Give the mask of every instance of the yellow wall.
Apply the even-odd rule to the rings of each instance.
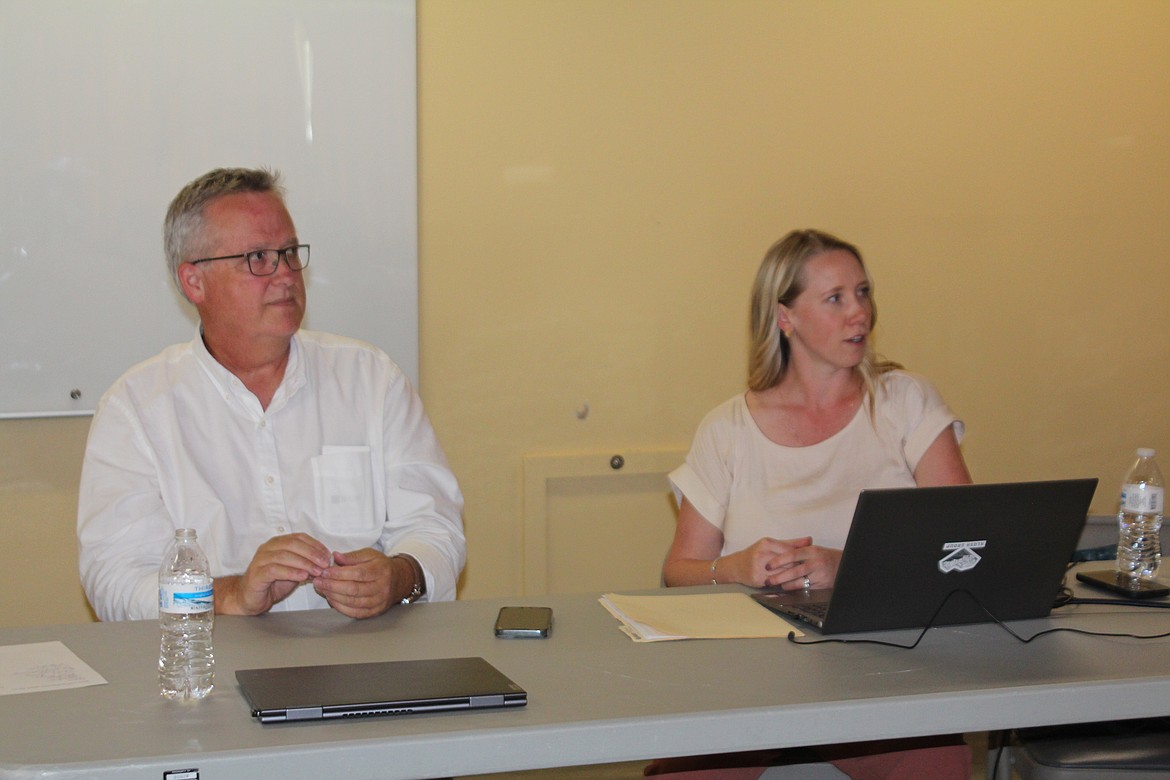
[[[1162,395],[1170,384],[1170,273],[1166,269],[1170,232],[1169,3],[1153,0],[1030,2],[862,2],[803,0],[419,0],[421,392],[466,493],[469,557],[462,597],[518,593],[522,457],[531,453],[685,446],[704,411],[743,387],[747,290],[758,259],[770,243],[791,227],[823,227],[861,245],[877,284],[879,350],[933,379],[969,426],[964,451],[978,481],[1097,475],[1103,480],[1092,511],[1114,511],[1116,486],[1137,445],[1158,447],[1170,471],[1170,421]],[[69,598],[49,610],[50,620],[87,619],[77,593],[72,527],[83,421],[0,422],[0,533],[13,575],[53,580]],[[61,547],[30,561],[29,529],[52,529]],[[21,590],[6,584],[0,624],[37,620],[10,603]]]
[[[30,420],[0,420],[0,550],[8,562],[0,570],[0,626],[35,625],[43,623],[83,622],[94,619],[80,584],[77,567],[77,543],[75,531],[78,481],[89,417]]]
[[[877,282],[880,351],[933,378],[969,426],[964,449],[975,477],[982,481],[1098,475],[1104,480],[1093,510],[1113,512],[1117,484],[1137,445],[1160,447],[1170,470],[1170,424],[1163,395],[1169,384],[1170,109],[1165,82],[1170,71],[1170,4],[1159,2],[749,2],[720,0],[424,1],[420,7],[421,296],[423,393],[466,492],[470,556],[463,596],[506,593],[516,564],[520,458],[531,451],[685,445],[703,412],[741,388],[745,371],[747,290],[766,246],[790,228],[815,225],[860,244]],[[583,423],[573,413],[585,401],[593,411]]]

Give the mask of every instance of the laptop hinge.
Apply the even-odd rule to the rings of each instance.
[[[285,720],[289,721],[313,719],[320,719],[322,716],[322,707],[306,707],[304,708],[290,708],[286,711]]]
[[[470,700],[472,708],[479,707],[500,707],[504,706],[504,697],[501,693],[497,695],[477,696],[472,696]]]

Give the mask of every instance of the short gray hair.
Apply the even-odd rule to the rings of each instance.
[[[194,254],[205,251],[203,230],[205,226],[203,216],[205,206],[217,198],[232,194],[255,192],[273,192],[283,201],[285,193],[279,171],[263,168],[217,168],[191,181],[177,194],[168,207],[163,226],[164,249],[170,273],[178,285],[178,267],[184,262],[195,259]]]

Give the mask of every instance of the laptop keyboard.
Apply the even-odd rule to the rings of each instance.
[[[829,604],[828,602],[808,602],[800,605],[799,609],[807,614],[813,615],[822,619],[826,616]]]
[[[782,596],[774,593],[753,594],[755,599],[765,606],[783,614],[820,625],[826,617],[830,602],[826,600],[820,601],[801,601],[797,603],[786,603]]]

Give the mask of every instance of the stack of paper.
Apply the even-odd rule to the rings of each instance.
[[[7,646],[0,646],[0,695],[63,689],[106,684],[104,679],[59,641]]]
[[[636,642],[688,639],[785,637],[790,633],[803,637],[801,632],[745,594],[746,593],[722,593],[636,596],[609,593],[601,596],[600,603],[621,622],[621,629]]]

